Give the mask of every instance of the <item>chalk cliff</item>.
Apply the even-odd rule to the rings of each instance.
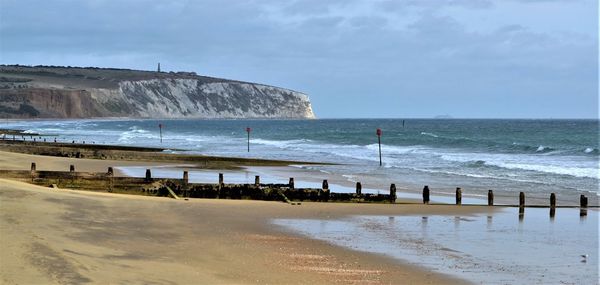
[[[1,65],[0,70],[0,118],[88,118],[111,117],[154,118],[315,118],[307,94],[282,88],[252,83],[201,76],[186,72],[170,73],[118,69],[59,67],[38,66],[34,67]]]

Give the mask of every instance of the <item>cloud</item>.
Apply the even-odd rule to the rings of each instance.
[[[578,3],[521,3],[517,1],[465,0],[345,1],[212,1],[150,1],[134,0],[112,1],[63,1],[3,0],[0,12],[0,62],[5,63],[104,66],[153,69],[159,60],[166,70],[187,70],[209,75],[279,85],[309,93],[319,117],[378,116],[429,116],[448,113],[458,116],[507,116],[511,117],[546,116],[593,116],[597,111],[597,83],[598,30],[587,25],[597,14],[588,11],[594,0],[573,1]],[[497,109],[492,102],[520,102],[509,109]],[[561,107],[575,94],[581,103],[569,103],[573,111]],[[558,103],[539,108],[536,104],[545,98]],[[335,107],[342,101],[348,102],[348,109]],[[547,11],[561,11],[554,15]]]

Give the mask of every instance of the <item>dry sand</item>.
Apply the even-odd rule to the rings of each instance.
[[[348,250],[286,232],[270,224],[270,218],[310,218],[321,219],[338,218],[347,215],[397,215],[426,214],[467,215],[471,213],[487,211],[487,207],[474,207],[330,203],[304,203],[298,207],[278,202],[198,199],[185,200],[46,188],[0,178],[0,284],[79,284],[84,283],[107,284],[322,284],[461,284],[466,282],[382,256]],[[16,154],[0,153],[0,169],[29,169],[30,162],[35,161],[40,169],[66,169],[74,162],[81,171],[104,171],[107,166],[142,165],[146,163],[44,157]]]

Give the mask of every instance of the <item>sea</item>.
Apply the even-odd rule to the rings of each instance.
[[[435,119],[329,119],[307,120],[128,120],[52,120],[6,121],[0,124],[0,128],[14,128],[56,137],[59,141],[161,147],[169,152],[301,161],[306,162],[329,162],[333,165],[313,165],[293,164],[297,168],[320,172],[322,177],[339,178],[341,186],[348,188],[358,181],[366,188],[388,191],[390,183],[395,183],[401,192],[417,194],[427,184],[433,195],[452,196],[457,186],[462,188],[463,196],[484,199],[489,189],[494,191],[496,201],[510,204],[518,200],[518,192],[525,192],[529,202],[547,203],[550,193],[556,193],[559,205],[577,205],[581,194],[588,196],[591,204],[598,204],[600,175],[599,166],[599,120]],[[381,167],[376,129],[381,129]],[[249,152],[247,127],[251,129],[249,135]]]
[[[364,192],[387,193],[391,183],[397,184],[399,198],[418,199],[425,184],[431,189],[433,202],[452,203],[456,187],[462,187],[464,203],[485,204],[488,190],[494,190],[496,204],[517,204],[519,192],[526,193],[526,204],[547,205],[550,193],[556,193],[558,206],[578,206],[580,195],[587,195],[591,205],[598,205],[600,175],[599,166],[599,120],[391,119],[248,120],[46,120],[2,122],[0,128],[20,129],[64,142],[160,147],[167,152],[298,161],[285,169],[253,167],[242,170],[228,170],[225,174],[226,182],[253,183],[255,175],[261,175],[261,182],[285,183],[290,176],[296,175],[296,187],[319,187],[321,179],[329,179],[331,192],[353,192],[355,183],[361,181]],[[409,216],[350,216],[338,219],[273,219],[273,227],[354,250],[386,255],[403,262],[424,267],[432,271],[453,275],[480,284],[600,284],[598,230],[599,224],[597,208],[590,208],[585,216],[576,208],[558,208],[554,218],[547,208],[526,208],[523,214],[515,208],[490,208],[489,213],[451,216],[427,215]],[[216,183],[218,170],[204,170],[190,167],[190,181]],[[153,167],[153,177],[181,177],[181,170],[189,165]],[[146,166],[119,168],[126,175],[144,176]],[[313,165],[302,162],[326,162],[331,164]],[[381,161],[380,165],[378,138],[381,142]],[[376,135],[376,129],[381,129],[381,138]]]

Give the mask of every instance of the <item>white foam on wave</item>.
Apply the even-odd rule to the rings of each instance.
[[[255,139],[251,139],[250,142],[254,144],[259,144],[263,145],[272,146],[284,149],[291,148],[296,148],[301,145],[306,143],[310,143],[313,141],[308,139],[286,140],[270,140],[257,138]]]
[[[440,156],[444,160],[464,163],[469,162],[483,161],[485,165],[499,167],[507,169],[533,171],[543,173],[566,175],[583,178],[591,178],[600,179],[600,173],[597,161],[585,160],[581,160],[576,157],[556,157],[533,155],[493,154],[487,153],[447,153]]]
[[[129,128],[129,130],[121,133],[118,139],[119,142],[129,143],[136,139],[156,139],[160,137],[160,136],[161,135],[150,132],[147,130],[135,126]]]
[[[419,134],[432,137],[436,138],[440,137],[437,135],[432,133],[426,132],[422,132]]]
[[[549,173],[585,178],[591,178],[600,179],[600,173],[598,168],[567,167],[563,166],[544,165],[521,163],[498,163],[497,165],[504,168],[513,169],[517,169]]]

